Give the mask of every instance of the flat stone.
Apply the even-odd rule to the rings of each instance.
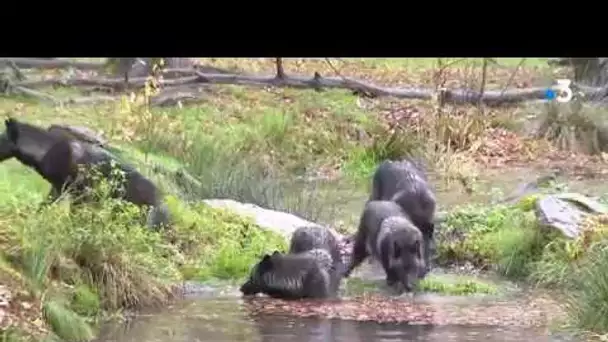
[[[289,240],[296,229],[306,226],[322,226],[316,223],[308,221],[296,215],[264,208],[254,204],[248,203],[243,203],[229,199],[208,199],[203,201],[208,205],[215,208],[221,208],[230,210],[236,214],[252,218],[256,224],[263,228],[277,233]],[[334,234],[338,240],[342,240],[344,237],[333,229],[327,228]]]
[[[551,195],[549,195],[538,199],[536,202],[536,215],[541,225],[559,230],[564,236],[573,239],[579,235],[580,231],[579,226],[589,214],[580,209],[574,204],[568,202]]]

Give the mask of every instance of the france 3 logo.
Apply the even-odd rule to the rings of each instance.
[[[573,97],[573,92],[570,87],[572,83],[570,79],[556,79],[556,84],[546,90],[545,94],[545,98],[550,101],[554,100],[560,103],[566,103],[571,101]]]

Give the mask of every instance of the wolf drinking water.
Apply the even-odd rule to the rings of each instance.
[[[387,160],[380,164],[373,176],[372,193],[369,200],[390,200],[399,204],[415,226],[419,228],[423,235],[425,248],[425,252],[424,256],[427,269],[426,272],[430,271],[431,265],[431,256],[435,255],[434,222],[434,218],[436,207],[436,201],[435,196],[428,183],[427,178],[422,167],[410,160],[406,160],[400,161],[393,161]]]
[[[403,290],[411,291],[418,279],[424,276],[426,268],[423,256],[424,250],[422,233],[411,221],[399,205],[392,201],[368,201],[361,217],[353,248],[352,259],[344,275],[346,277],[370,255],[380,261],[386,274],[387,285],[396,286],[399,293]]]

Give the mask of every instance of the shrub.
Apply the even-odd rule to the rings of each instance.
[[[608,331],[608,294],[608,268],[607,270],[608,250],[605,240],[593,245],[588,252],[587,256],[573,272],[571,277],[565,278],[569,280],[568,288],[566,304],[567,312],[573,323],[577,327],[586,330],[601,333]]]
[[[578,272],[580,264],[585,264],[590,257],[590,251],[594,249],[597,245],[602,246],[608,232],[608,216],[604,215],[595,215],[586,219],[581,227],[581,234],[575,239],[569,239],[555,233],[553,240],[544,246],[542,256],[538,262],[534,266],[535,272],[533,272],[532,277],[539,285],[548,286],[559,286],[559,288],[567,290],[576,289],[575,285],[572,281],[571,277]]]
[[[104,307],[111,309],[161,303],[167,299],[170,293],[170,283],[180,279],[180,275],[171,260],[173,256],[171,246],[162,240],[159,234],[150,231],[137,223],[141,213],[134,205],[117,200],[106,199],[102,205],[82,206],[71,212],[69,206],[64,203],[50,206],[40,209],[37,215],[23,215],[35,209],[31,207],[22,208],[13,214],[11,228],[15,240],[9,249],[9,254],[21,260],[22,267],[32,269],[37,272],[27,272],[30,279],[46,279],[52,269],[57,269],[61,260],[71,260],[78,267],[81,280],[91,285],[100,295]]]
[[[70,307],[77,313],[85,317],[93,317],[97,316],[100,312],[101,308],[101,304],[99,296],[96,291],[96,290],[85,284],[81,284],[75,286],[72,292],[71,297],[71,302]]]
[[[468,261],[481,268],[489,268],[494,267],[497,271],[505,276],[519,278],[526,276],[531,272],[531,263],[539,258],[543,247],[546,242],[542,232],[536,225],[536,219],[532,212],[524,211],[517,206],[510,207],[502,206],[497,206],[493,208],[486,208],[478,206],[466,206],[452,212],[448,215],[445,224],[439,232],[438,261],[443,264]]]
[[[244,277],[260,256],[269,251],[278,250],[286,250],[287,245],[285,239],[273,232],[266,231],[258,227],[249,219],[238,216],[228,211],[211,208],[203,203],[196,203],[189,205],[183,204],[174,197],[167,197],[167,203],[176,220],[175,229],[167,233],[168,237],[177,247],[182,254],[186,256],[182,263],[182,268],[185,278],[190,279],[205,280],[211,278],[227,279]]]

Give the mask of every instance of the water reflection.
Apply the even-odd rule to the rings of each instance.
[[[438,326],[348,321],[340,320],[300,319],[277,317],[266,317],[256,320],[259,331],[258,339],[254,341],[271,342],[287,341],[300,342],[383,342],[412,341],[444,342],[455,341],[557,341],[569,341],[555,337],[549,337],[544,329],[505,328],[486,326]]]
[[[103,327],[98,342],[144,342],[185,341],[192,342],[199,341],[290,342],[340,342],[344,341],[353,342],[431,341],[442,342],[457,341],[572,341],[564,338],[548,337],[544,329],[505,328],[486,326],[438,326],[367,322],[258,315],[250,313],[242,306],[240,301],[234,298],[188,301],[166,309],[159,313],[140,315],[123,324],[109,324]]]

